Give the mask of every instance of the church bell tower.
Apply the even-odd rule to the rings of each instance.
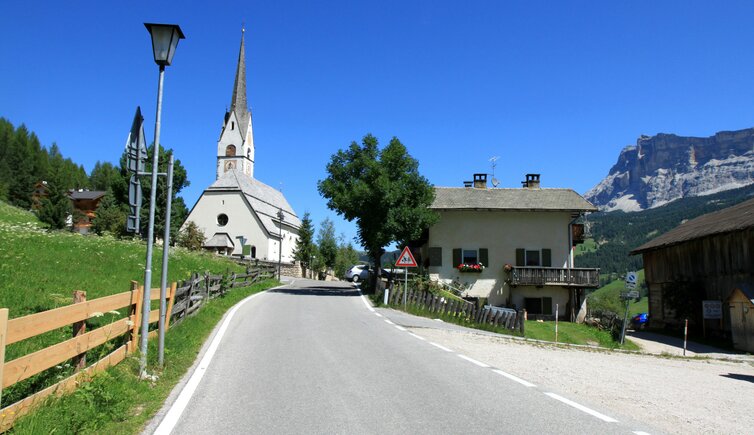
[[[242,36],[230,108],[225,114],[223,125],[217,147],[217,166],[216,179],[222,177],[226,172],[234,170],[253,178],[254,160],[255,147],[254,147],[251,112],[248,107],[246,88],[245,45],[244,41],[245,29],[242,29]]]

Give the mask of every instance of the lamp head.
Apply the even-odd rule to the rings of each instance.
[[[168,24],[144,23],[151,36],[153,49],[153,54],[155,62],[162,67],[171,65],[179,39],[186,39],[183,33],[178,25]]]

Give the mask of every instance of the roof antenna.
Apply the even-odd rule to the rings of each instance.
[[[492,183],[493,187],[497,187],[500,183],[498,179],[495,178],[495,174],[496,162],[500,157],[499,156],[495,156],[488,159],[491,163],[492,169]]]

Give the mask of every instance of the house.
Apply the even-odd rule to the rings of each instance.
[[[726,336],[731,331],[732,313],[728,310],[722,309],[722,322],[716,319],[704,319],[703,301],[715,301],[724,307],[735,289],[754,289],[754,198],[731,207],[701,216],[686,222],[631,251],[632,255],[642,254],[645,273],[645,278],[649,291],[649,315],[650,327],[680,327],[688,317],[690,326]]]
[[[31,209],[37,211],[41,210],[42,202],[43,200],[49,197],[49,187],[47,181],[42,180],[35,183],[33,191],[31,197]]]
[[[467,296],[485,298],[494,305],[526,309],[530,318],[554,318],[557,305],[559,316],[574,320],[584,298],[584,289],[599,287],[599,270],[578,268],[574,266],[573,247],[583,241],[583,225],[575,223],[582,215],[598,210],[580,195],[571,189],[540,188],[540,174],[527,174],[522,188],[487,188],[487,174],[474,174],[473,182],[465,182],[465,187],[435,187],[435,201],[430,205],[439,215],[439,221],[431,227],[425,236],[418,253],[431,279],[447,283],[459,282],[468,288]]]
[[[246,75],[244,39],[242,32],[241,44],[232,95],[230,110],[226,111],[216,150],[216,181],[205,190],[192,208],[184,226],[189,222],[194,222],[205,234],[204,248],[225,255],[245,256],[262,260],[293,262],[293,255],[298,239],[298,233],[301,223],[296,214],[282,193],[254,178],[255,150],[251,113],[248,107],[246,92]]]
[[[71,218],[71,223],[73,231],[83,234],[88,234],[96,214],[96,210],[101,200],[107,192],[103,191],[93,191],[82,189],[68,191],[68,196],[72,201],[73,214]]]

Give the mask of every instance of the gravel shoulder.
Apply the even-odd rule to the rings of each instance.
[[[447,328],[447,324],[421,319],[404,325],[417,335],[500,369],[533,383],[540,387],[554,389],[569,395],[572,400],[580,399],[643,422],[662,431],[673,434],[698,433],[728,434],[749,432],[754,425],[754,363],[750,360],[684,358],[559,346],[512,339],[494,334],[472,332],[464,328]],[[397,322],[406,319],[405,314],[386,309]]]

